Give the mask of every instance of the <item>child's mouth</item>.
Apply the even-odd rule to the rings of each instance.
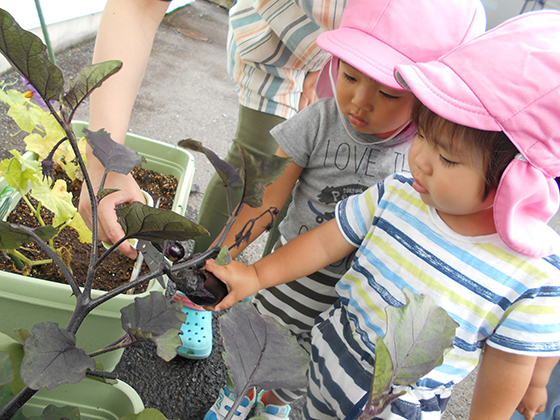
[[[357,126],[355,127],[360,127],[362,128],[367,126],[368,124],[369,123],[365,120],[352,114],[349,114],[348,118],[352,125]]]

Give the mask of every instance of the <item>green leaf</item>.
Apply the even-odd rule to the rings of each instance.
[[[213,151],[204,147],[201,142],[190,139],[178,141],[178,146],[197,152],[204,153],[213,166],[225,185],[229,187],[238,187],[242,186],[242,181],[239,174],[239,169],[218,157]]]
[[[27,81],[31,83],[45,102],[52,100],[59,100],[63,90],[63,78],[61,70],[50,62],[46,51],[46,47],[37,36],[21,28],[9,13],[4,10],[0,9],[0,51],[15,69],[21,73]]]
[[[119,71],[123,65],[121,61],[114,60],[95,64],[83,68],[75,79],[71,82],[68,90],[64,97],[65,102],[71,110],[71,115],[69,119],[71,120],[73,115],[76,110],[92,91],[98,87],[108,78]]]
[[[80,412],[78,407],[68,406],[58,407],[50,403],[43,411],[41,416],[28,417],[28,420],[60,420],[64,419],[71,420],[80,420]]]
[[[4,352],[0,348],[0,386],[9,384],[13,381],[15,376],[14,374],[13,367],[8,354]]]
[[[118,143],[111,139],[110,134],[103,130],[95,132],[85,129],[83,131],[88,142],[92,148],[94,156],[101,162],[107,171],[112,171],[127,175],[135,166],[139,165],[143,162],[143,158],[139,156],[136,151],[129,147]]]
[[[118,420],[168,420],[161,412],[153,408],[149,408],[144,410],[137,414],[129,414],[122,417]]]
[[[136,298],[133,303],[121,309],[121,319],[122,327],[126,330],[133,341],[150,341],[157,345],[157,354],[163,359],[168,361],[174,358],[177,354],[177,349],[182,344],[179,334],[181,330],[181,325],[186,321],[186,315],[175,305],[169,302],[165,296],[158,292],[151,292],[150,295],[143,298]]]
[[[402,289],[407,299],[407,304],[398,308],[392,307],[387,309],[387,321],[388,329],[384,340],[391,355],[395,371],[395,377],[394,384],[405,385],[413,384],[423,376],[442,363],[446,350],[452,347],[456,329],[459,325],[449,316],[445,310],[437,306],[429,296],[415,294],[407,289]]]
[[[17,394],[14,393],[9,386],[0,386],[0,408],[4,407],[5,405],[14,399]],[[21,409],[10,419],[13,420],[26,420],[27,418],[22,414],[22,410]]]
[[[19,191],[23,194],[27,194],[31,189],[33,185],[39,181],[41,172],[41,163],[34,160],[28,160],[24,159],[19,152],[14,150],[10,152],[15,156],[13,158],[7,159],[0,162],[0,176],[4,177],[8,184]]]
[[[56,323],[44,322],[35,325],[32,329],[32,336],[24,342],[25,353],[21,369],[21,377],[28,387],[35,390],[43,388],[51,389],[63,384],[80,382],[85,376],[86,371],[95,369],[95,361],[85,353],[85,351],[76,347],[75,335],[61,328]]]
[[[73,218],[77,212],[77,211],[72,202],[72,194],[67,191],[67,186],[65,181],[59,179],[55,183],[51,190],[49,186],[48,182],[42,181],[35,186],[32,191],[32,196],[42,203],[42,205],[53,212],[54,214],[52,225],[57,227],[67,222]]]
[[[283,327],[271,318],[259,314],[251,302],[239,302],[226,313],[220,317],[220,330],[224,340],[225,354],[225,361],[230,371],[236,394],[242,398],[249,387],[254,386],[266,389],[298,389],[307,386],[306,373],[310,356],[300,347],[295,338],[287,328]]]
[[[257,208],[262,206],[262,198],[264,194],[264,187],[270,184],[283,174],[286,167],[290,162],[292,158],[284,158],[277,156],[259,156],[258,160],[239,145],[237,145],[240,150],[242,161],[242,176],[244,183],[244,190],[241,202],[246,204],[252,207]]]
[[[223,246],[215,260],[216,264],[221,265],[228,265],[232,260],[231,254],[230,254],[227,246]]]
[[[393,372],[393,366],[390,354],[382,338],[378,336],[376,338],[376,344],[375,367],[373,380],[369,398],[373,401],[381,400],[389,394],[392,388]]]
[[[77,212],[68,224],[71,227],[76,230],[79,235],[79,240],[83,243],[92,243],[92,233],[85,223],[82,216]]]
[[[43,241],[47,241],[55,236],[59,232],[53,226],[47,226],[39,227],[34,229],[21,226],[13,225],[7,222],[0,221],[0,249],[4,250],[17,249],[24,243],[35,242],[29,231],[33,232],[40,237]]]
[[[6,104],[9,108],[7,115],[11,117],[21,130],[30,133],[40,124],[44,111],[37,105],[31,103],[29,99],[25,97],[23,93],[14,89],[5,90],[5,85],[4,84],[0,90],[0,101]]]
[[[170,210],[157,209],[138,202],[134,202],[116,210],[118,220],[128,238],[144,239],[161,244],[166,240],[184,241],[195,238],[202,235],[208,235],[208,231],[203,227],[176,213]]]

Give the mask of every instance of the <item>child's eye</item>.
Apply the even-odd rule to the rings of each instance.
[[[440,154],[440,159],[444,165],[445,166],[454,166],[459,164],[460,163],[456,162],[450,160],[446,158]]]
[[[387,99],[392,100],[399,99],[399,97],[388,94],[382,91],[380,91],[381,96]]]
[[[346,80],[350,82],[355,82],[356,80],[356,79],[352,77],[345,72],[344,71],[343,75]]]

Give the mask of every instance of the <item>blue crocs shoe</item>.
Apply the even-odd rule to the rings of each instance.
[[[206,414],[203,420],[223,420],[226,416],[233,405],[237,396],[226,388],[228,387],[223,387],[220,391],[217,399]],[[232,418],[236,420],[245,420],[254,406],[256,394],[255,390],[253,390],[253,396],[250,400],[246,395]]]
[[[187,316],[185,323],[182,324],[181,329],[182,333],[180,337],[182,341],[182,345],[177,350],[177,354],[183,357],[193,359],[202,359],[207,357],[211,354],[213,341],[212,332],[212,312],[203,310],[193,309],[183,305],[182,310]]]
[[[289,405],[282,405],[282,406],[270,404],[266,404],[263,402],[263,398],[267,391],[262,390],[259,394],[257,398],[257,405],[255,409],[254,417],[251,418],[251,420],[265,420],[289,420],[289,415],[291,408]]]

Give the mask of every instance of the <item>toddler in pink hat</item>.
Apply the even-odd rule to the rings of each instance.
[[[395,174],[360,194],[351,196],[336,205],[335,218],[293,239],[277,251],[250,266],[235,261],[224,267],[209,261],[206,268],[226,283],[230,292],[215,309],[224,309],[258,290],[293,281],[357,251],[348,272],[335,284],[339,300],[319,316],[311,332],[311,361],[304,417],[312,419],[356,419],[364,406],[371,385],[377,337],[386,335],[386,309],[406,303],[405,289],[428,296],[457,322],[452,349],[443,356],[443,362],[411,386],[393,385],[393,392],[400,395],[376,418],[389,420],[441,418],[454,385],[461,382],[481,361],[469,419],[510,419],[529,385],[537,357],[560,357],[560,258],[557,254],[559,239],[545,224],[558,207],[558,188],[552,179],[560,174],[560,114],[560,12],[540,12],[513,19],[433,61],[396,66],[396,78],[419,99],[411,110],[417,133],[408,153],[410,172]]]
[[[323,73],[336,96],[328,95],[270,131],[279,146],[276,155],[293,158],[283,176],[266,188],[261,208],[244,207],[235,222],[224,242],[234,258],[253,240],[259,236],[270,222],[269,216],[254,220],[272,208],[283,209],[288,199],[292,197],[286,216],[279,225],[280,236],[276,249],[292,240],[302,233],[334,219],[335,205],[349,195],[360,193],[389,175],[408,168],[406,154],[416,131],[410,117],[414,96],[395,81],[392,69],[398,64],[408,64],[435,59],[484,31],[486,22],[484,9],[479,0],[348,0],[338,29],[321,34],[317,42],[320,47],[333,55],[333,66],[341,70]],[[305,350],[310,351],[310,333],[316,317],[339,299],[334,286],[351,264],[353,255],[346,256],[288,284],[259,292],[253,301],[259,313],[273,318],[291,331]],[[307,388],[303,386],[298,389],[276,389],[258,394],[251,388],[236,413],[236,420],[246,419],[255,404],[257,417],[271,419],[289,418],[289,403],[305,394]],[[216,401],[205,416],[205,420],[220,420],[226,416],[236,397],[233,389],[226,386],[220,392]],[[237,241],[237,232],[246,232],[244,226],[251,226],[249,241]],[[311,11],[315,1],[306,0]],[[333,76],[333,88],[328,77]]]

